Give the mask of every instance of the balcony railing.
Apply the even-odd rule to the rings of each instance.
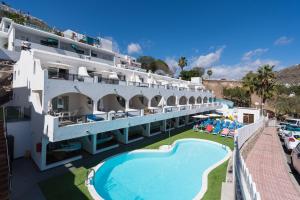
[[[116,129],[120,129],[125,128],[131,126],[135,126],[143,124],[166,120],[173,118],[196,114],[216,109],[219,107],[214,104],[207,103],[209,104],[200,104],[193,107],[192,105],[170,106],[166,106],[162,108],[156,109],[152,113],[145,110],[130,110],[126,112],[104,112],[100,114],[93,114],[77,116],[61,116],[53,115],[49,114],[45,115],[45,120],[44,133],[49,137],[49,141],[57,141],[69,139],[76,137],[81,137],[96,132],[103,132],[110,131]],[[185,107],[186,109],[182,110],[180,107]]]
[[[70,116],[70,112],[56,113],[50,112],[48,113],[54,116],[57,116],[59,120],[59,126],[63,126],[75,124],[86,123],[101,121],[108,120],[115,120],[124,118],[140,116],[154,114],[165,113],[179,111],[198,109],[202,107],[208,107],[217,106],[220,104],[216,102],[213,103],[201,104],[186,105],[172,106],[166,106],[162,108],[157,107],[138,110],[134,110],[123,112],[120,111],[116,112],[113,111],[109,112],[104,112],[100,114],[92,114],[82,115]]]
[[[117,79],[113,79],[107,78],[102,76],[102,74],[98,74],[94,73],[95,74],[90,74],[90,76],[81,76],[77,74],[63,73],[59,73],[48,71],[48,79],[54,79],[63,80],[76,81],[92,83],[102,83],[106,84],[123,85],[133,86],[137,87],[152,88],[161,88],[169,90],[190,91],[194,92],[198,91],[203,92],[209,92],[209,90],[197,89],[181,87],[174,86],[167,84],[168,85],[152,84],[141,82],[128,81],[123,77],[122,76],[122,80]]]
[[[108,60],[97,57],[92,57],[88,55],[84,55],[80,53],[72,52],[74,51],[66,50],[62,49],[48,46],[32,42],[30,42],[32,50],[33,49],[37,49],[53,53],[56,53],[64,55],[82,59],[94,61],[96,62],[105,63],[109,65],[113,65],[114,64],[112,60]],[[22,43],[23,41],[19,39],[16,39],[14,43],[15,49],[16,51],[20,51],[21,49]]]

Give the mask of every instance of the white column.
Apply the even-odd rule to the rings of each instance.
[[[125,144],[128,144],[128,140],[129,128],[124,128],[124,134],[125,140]]]
[[[176,117],[175,120],[175,126],[176,128],[179,127],[179,117]]]
[[[150,135],[150,123],[143,125],[143,136],[149,137]]]
[[[179,97],[177,95],[175,98],[175,105],[178,106],[179,104]]]
[[[167,120],[163,120],[162,123],[162,131],[164,131],[165,132],[167,128]]]
[[[185,123],[186,125],[190,124],[189,119],[189,115],[186,115],[185,118]]]
[[[46,137],[42,137],[42,142],[41,153],[40,157],[41,155],[41,170],[45,170],[46,168],[47,151],[47,146],[49,142],[47,138]]]
[[[93,134],[95,135],[92,135],[92,154],[95,154],[97,149],[97,134]]]
[[[93,114],[96,114],[98,110],[97,107],[97,101],[93,100]]]
[[[129,108],[129,100],[126,100],[125,103],[125,110],[126,112]]]

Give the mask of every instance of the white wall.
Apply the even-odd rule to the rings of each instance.
[[[243,122],[243,118],[244,114],[253,114],[254,116],[254,122],[258,121],[260,117],[260,111],[259,109],[251,108],[236,108],[237,118],[238,122],[244,123]]]
[[[168,97],[175,95],[179,99],[182,95],[189,99],[192,95],[196,98],[200,95],[203,99],[205,95],[208,97],[213,95],[213,94],[206,92],[179,91],[175,90],[169,90],[162,88],[148,88],[132,86],[120,85],[105,84],[97,83],[73,82],[74,81],[56,80],[50,79],[45,81],[45,91],[44,95],[45,102],[44,106],[44,111],[48,110],[47,106],[47,102],[48,102],[53,98],[62,94],[67,93],[80,93],[85,95],[91,98],[94,102],[98,102],[99,99],[109,94],[117,94],[123,97],[127,101],[136,95],[141,95],[145,96],[150,101],[154,96],[161,95],[164,99],[168,99]]]
[[[8,135],[10,135],[14,136],[14,158],[24,157],[26,151],[31,151],[31,134],[30,121],[19,121],[17,122],[8,122],[7,125],[7,129]]]

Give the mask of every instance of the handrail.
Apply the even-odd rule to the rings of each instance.
[[[6,146],[6,155],[7,159],[8,171],[8,181],[9,191],[11,191],[12,187],[12,183],[11,179],[12,175],[10,162],[10,158],[8,150],[7,134],[7,128],[6,124],[4,107],[2,107],[3,109],[2,108],[3,122],[3,130],[4,128],[3,132],[5,140]]]
[[[88,168],[87,174],[86,185],[90,184],[94,184],[93,181],[95,179],[93,179],[96,173],[96,172],[94,168],[90,168],[89,170]],[[93,173],[91,176],[90,173]]]

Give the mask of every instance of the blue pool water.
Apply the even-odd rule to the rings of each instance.
[[[228,151],[219,145],[198,140],[182,140],[177,142],[172,151],[166,153],[158,152],[130,152],[122,154],[107,160],[97,171],[94,177],[94,185],[95,189],[102,198],[109,200],[132,200],[149,199],[154,200],[165,199],[188,200],[193,199],[201,189],[202,185],[202,175],[206,169],[224,158]]]

